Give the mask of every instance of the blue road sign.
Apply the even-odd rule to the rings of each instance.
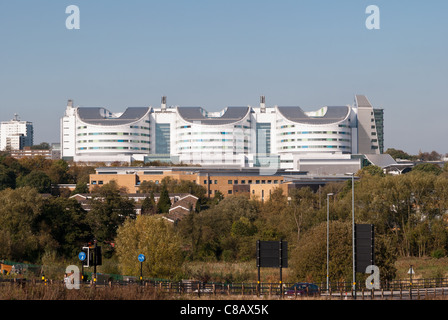
[[[138,260],[141,262],[144,262],[145,260],[145,256],[143,254],[139,254],[138,256]]]
[[[80,252],[78,256],[81,261],[84,261],[86,258],[86,253],[84,252]]]

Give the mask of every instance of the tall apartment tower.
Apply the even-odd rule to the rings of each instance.
[[[32,122],[24,121],[20,121],[17,114],[15,114],[13,119],[9,121],[5,121],[1,122],[0,127],[0,151],[11,150],[20,150],[25,147],[29,147],[33,145],[34,139],[33,125]]]

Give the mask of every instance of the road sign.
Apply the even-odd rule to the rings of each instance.
[[[258,267],[283,268],[288,268],[288,245],[287,241],[257,241],[257,263]]]
[[[367,267],[375,264],[374,243],[374,224],[355,224],[355,264],[356,272],[364,273]]]
[[[415,273],[413,269],[412,266],[411,266],[408,272],[408,274],[412,275],[416,274]]]
[[[84,252],[80,252],[78,256],[79,258],[79,260],[84,261],[86,258],[86,253]]]
[[[141,254],[138,255],[138,259],[140,262],[144,262],[145,260],[145,255]]]

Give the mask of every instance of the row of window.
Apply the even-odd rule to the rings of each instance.
[[[295,128],[295,125],[293,124],[289,124],[287,125],[283,125],[279,127],[276,128],[278,129],[291,128]],[[345,124],[339,124],[338,127],[343,128],[348,128],[349,126]]]
[[[202,149],[241,149],[248,150],[249,148],[245,146],[234,146],[232,145],[228,146],[222,145],[224,146],[194,146],[178,147],[178,150],[183,150]]]
[[[247,143],[249,142],[248,140],[234,139],[186,139],[182,140],[178,140],[177,143],[183,143],[188,142],[186,143],[197,142],[243,142]]]
[[[149,127],[141,126],[130,126],[131,129],[139,129],[150,130],[150,129]]]
[[[149,127],[139,126],[130,126],[130,128],[135,129],[142,129],[147,130],[151,129]],[[87,126],[78,126],[77,129],[87,129]],[[151,122],[147,120],[144,122],[149,123]]]
[[[252,184],[278,184],[280,180],[248,180],[242,179],[244,180],[228,180],[228,184],[232,185],[236,185],[241,184],[239,185]],[[218,180],[208,180],[208,184],[210,185],[214,183],[214,184],[218,184]],[[207,185],[207,180],[203,180],[204,185]]]
[[[346,142],[350,142],[350,139],[346,139],[328,138],[312,138],[308,139],[283,139],[278,142],[292,142],[296,141],[298,142],[307,141],[335,141]]]
[[[298,134],[337,134],[350,135],[350,132],[336,131],[299,131],[297,132],[293,131],[291,132],[283,132],[279,134],[282,135],[292,135],[297,133]]]
[[[150,137],[150,134],[140,133],[121,132],[96,132],[92,133],[78,133],[77,136],[85,136],[90,135],[88,136],[107,135],[116,135],[121,136],[123,135],[128,136],[126,135],[135,136],[141,136]]]
[[[312,146],[314,145],[311,145],[307,146],[284,146],[280,148],[284,150],[287,149],[301,149],[316,148],[335,149],[339,148],[340,149],[350,149],[350,147],[348,146],[343,146],[325,145],[318,145]]]
[[[140,147],[142,148],[134,147],[78,147],[77,150],[116,150],[138,150],[149,151],[151,150],[150,148]]]
[[[187,135],[222,135],[238,134],[239,133],[229,132],[217,132],[219,131],[211,132],[206,132],[192,131],[194,132],[190,132],[178,133],[178,136]]]
[[[139,143],[150,144],[150,141],[138,140],[113,140],[103,139],[105,140],[99,139],[101,140],[78,140],[77,143],[108,143],[112,142],[125,143]]]

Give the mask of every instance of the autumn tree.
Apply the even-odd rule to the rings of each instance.
[[[127,219],[123,225],[118,228],[116,240],[116,252],[122,274],[134,275],[136,276],[140,274],[140,263],[137,258],[139,254],[144,254],[146,259],[142,266],[143,268],[143,275],[147,277],[171,279],[176,279],[180,276],[183,257],[181,250],[181,242],[179,237],[173,229],[173,225],[160,217],[143,215],[145,216],[139,216],[135,219]]]

